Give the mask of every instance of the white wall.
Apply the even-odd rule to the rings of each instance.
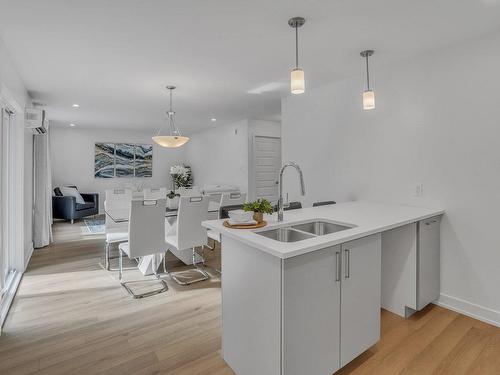
[[[186,146],[186,163],[192,167],[195,185],[200,186],[211,184],[235,185],[245,192],[249,192],[250,167],[249,163],[250,157],[251,140],[254,135],[281,136],[280,123],[271,121],[251,120],[242,120],[232,124],[221,126],[215,126],[204,131],[193,134],[190,141]]]
[[[442,226],[441,302],[500,325],[500,300],[498,290],[500,283],[500,257],[498,232],[500,199],[500,110],[499,99],[500,33],[426,55],[405,64],[377,69],[378,61],[384,60],[383,52],[373,57],[371,66],[377,106],[374,111],[361,110],[361,93],[364,85],[361,61],[359,78],[307,91],[305,95],[286,97],[282,103],[283,145],[284,158],[296,161],[303,167],[307,190],[306,203],[326,199],[342,200],[361,199],[397,202],[425,206],[442,206],[447,210]],[[416,183],[424,183],[424,195],[420,199],[414,196]]]
[[[102,213],[105,190],[120,187],[166,187],[170,188],[172,184],[169,172],[171,165],[180,162],[184,162],[184,148],[174,149],[163,148],[153,143],[150,132],[123,131],[68,128],[51,128],[51,147],[52,179],[53,187],[64,185],[76,185],[81,192],[99,192],[100,208]],[[153,176],[149,178],[94,178],[94,146],[96,142],[135,143],[153,144]]]
[[[192,134],[190,140],[186,146],[186,163],[192,167],[194,180],[194,184],[201,187],[208,184],[213,184],[236,185],[243,191],[247,191],[248,187],[248,120],[243,120],[229,125],[219,126],[215,126],[204,131]]]

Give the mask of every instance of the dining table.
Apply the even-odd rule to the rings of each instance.
[[[138,269],[145,275],[150,275],[154,273],[154,270],[158,268],[163,259],[164,253],[157,253],[159,254],[146,256],[139,258]],[[124,223],[129,222],[130,208],[122,207],[113,207],[105,210],[105,214],[115,223]],[[176,223],[179,212],[178,209],[174,209],[166,207],[165,214],[165,236],[175,234],[176,228]],[[208,220],[218,218],[220,203],[215,201],[209,201],[208,212]],[[201,258],[196,260],[201,262]]]

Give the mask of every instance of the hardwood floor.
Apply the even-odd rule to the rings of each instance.
[[[133,300],[118,283],[116,272],[103,271],[97,264],[103,250],[103,236],[84,235],[80,221],[72,225],[60,222],[54,226],[55,241],[51,246],[35,252],[20,287],[0,338],[0,374],[233,374],[220,357],[220,280],[215,272],[211,280],[182,288],[168,279],[169,291],[143,300]],[[500,374],[500,329],[436,306],[430,306],[407,321],[386,311],[382,311],[382,338],[380,342],[337,373],[339,374]],[[215,266],[219,263],[219,252],[212,253],[207,251],[209,263]],[[142,279],[138,271],[131,270],[124,272],[127,280]],[[169,266],[179,266],[177,262],[169,257]]]

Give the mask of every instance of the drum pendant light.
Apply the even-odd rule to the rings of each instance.
[[[363,109],[366,110],[371,110],[375,108],[375,96],[374,91],[370,89],[369,65],[369,57],[373,55],[375,51],[371,50],[365,50],[360,53],[361,56],[366,59],[366,68],[367,84],[367,88],[363,93]]]
[[[296,44],[295,49],[296,55],[295,68],[291,72],[291,94],[301,94],[305,92],[305,82],[304,71],[299,67],[298,60],[298,28],[304,25],[305,21],[304,17],[294,17],[288,20],[289,26],[295,29],[295,40]]]

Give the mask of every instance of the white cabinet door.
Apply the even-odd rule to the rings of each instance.
[[[341,277],[342,281],[341,306],[341,338],[340,342],[341,350],[340,361],[341,368],[377,342],[380,337],[381,259],[381,238],[380,234],[370,236],[342,244],[342,272]]]
[[[282,374],[291,375],[320,375],[331,374],[339,369],[340,347],[340,263],[340,245],[288,259],[283,260],[283,287],[282,294],[283,308],[282,312],[283,336],[282,346],[283,354],[283,369]]]

